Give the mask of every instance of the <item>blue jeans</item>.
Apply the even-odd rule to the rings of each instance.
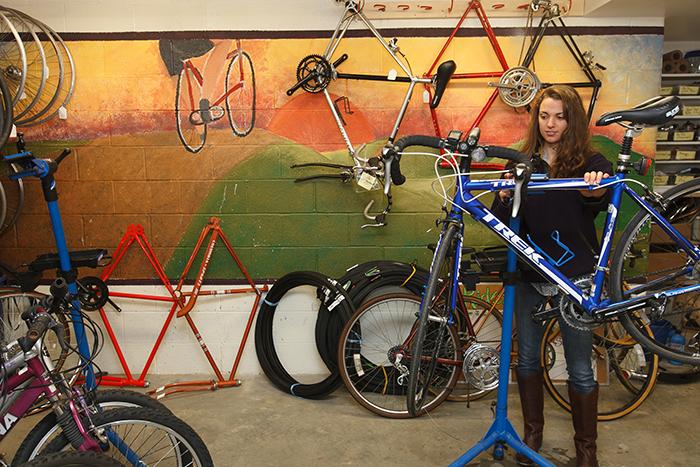
[[[540,354],[540,345],[544,331],[544,323],[532,319],[532,313],[538,309],[540,305],[546,301],[548,297],[541,295],[530,283],[517,283],[516,288],[515,311],[515,320],[517,329],[518,357],[517,370],[522,373],[529,374],[537,373],[541,369]],[[560,330],[561,331],[570,384],[580,393],[587,393],[594,389],[596,385],[593,373],[591,360],[592,352],[592,332],[575,329],[568,325],[562,318],[558,318]],[[559,297],[554,298],[558,301]]]

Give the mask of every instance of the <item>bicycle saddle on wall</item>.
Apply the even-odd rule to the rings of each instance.
[[[430,108],[433,109],[437,108],[448,83],[456,69],[456,63],[451,60],[441,63],[438,68],[435,79],[435,94],[430,104]]]

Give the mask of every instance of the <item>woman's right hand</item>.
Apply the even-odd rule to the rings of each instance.
[[[512,196],[513,192],[512,190],[500,190],[498,193],[499,198],[502,203],[507,204],[509,203]],[[513,174],[509,172],[505,174],[503,178],[508,179],[509,179],[513,178]]]

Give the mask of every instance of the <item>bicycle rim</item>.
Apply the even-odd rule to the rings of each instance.
[[[24,86],[22,94],[14,107],[15,119],[20,118],[32,109],[37,103],[46,83],[47,74],[46,72],[47,68],[46,57],[43,46],[30,23],[26,22],[24,18],[10,11],[6,10],[1,14],[12,23],[21,38],[23,38],[23,45],[27,67]]]
[[[446,398],[457,380],[459,367],[456,362],[460,359],[458,342],[450,343],[449,338],[450,332],[446,322],[446,313],[444,305],[449,300],[436,300],[440,286],[444,282],[450,284],[450,276],[442,277],[443,267],[450,264],[446,257],[452,251],[453,243],[458,227],[451,223],[443,232],[433,262],[426,292],[422,301],[414,335],[409,339],[410,353],[408,357],[411,361],[407,397],[408,412],[414,417],[426,412],[424,408],[430,404],[432,399],[437,399],[437,404]]]
[[[0,50],[0,68],[9,88],[12,99],[13,106],[16,106],[23,94],[27,72],[27,61],[23,42],[16,29],[7,17],[2,13],[0,13],[0,42],[4,45]]]
[[[595,330],[592,360],[594,376],[600,387],[598,403],[598,421],[609,421],[621,418],[633,412],[648,398],[656,384],[659,365],[659,359],[657,355],[643,349],[640,344],[630,337],[618,321],[611,321]],[[547,324],[541,346],[541,361],[545,362],[544,375],[545,388],[558,405],[571,413],[571,405],[568,394],[566,365],[558,320],[552,319]],[[651,333],[650,329],[646,328],[647,333]]]
[[[255,110],[256,94],[254,68],[250,57],[245,51],[240,54],[234,55],[229,64],[226,75],[226,85],[225,90],[227,94],[226,101],[226,109],[230,125],[235,135],[242,137],[247,135],[252,131],[255,121]],[[228,95],[229,90],[236,86],[241,86],[234,90]]]
[[[643,210],[631,220],[622,234],[614,253],[611,271],[611,292],[615,301],[642,294],[659,293],[698,283],[698,270],[693,274],[693,268],[697,266],[694,262]],[[620,321],[631,335],[645,347],[671,361],[700,366],[700,293],[692,292],[657,301],[657,305],[637,310],[634,316],[626,314],[620,316]],[[663,197],[666,208],[659,212],[668,220],[697,247],[700,236],[700,179],[696,179],[670,189]],[[669,342],[671,332],[683,335],[684,343],[679,345]],[[642,330],[641,324],[650,326],[653,332],[650,336]]]
[[[202,88],[191,69],[184,67],[180,73],[177,86],[175,115],[178,135],[183,145],[187,151],[194,153],[199,152],[203,147],[205,143],[207,134],[207,124],[200,120],[200,102],[203,98],[202,92]]]

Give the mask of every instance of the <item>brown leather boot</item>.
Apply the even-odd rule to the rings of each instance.
[[[575,433],[574,438],[576,453],[576,467],[598,467],[596,451],[597,427],[597,418],[598,386],[588,393],[579,393],[570,383],[568,387],[569,396],[571,403],[573,424]]]
[[[517,372],[517,376],[518,386],[524,422],[524,435],[523,440],[525,444],[533,450],[538,452],[542,445],[544,420],[543,407],[544,394],[543,393],[543,374],[541,370],[539,372],[532,374]],[[536,464],[525,456],[518,454],[516,456],[517,464],[521,466],[531,466]]]

